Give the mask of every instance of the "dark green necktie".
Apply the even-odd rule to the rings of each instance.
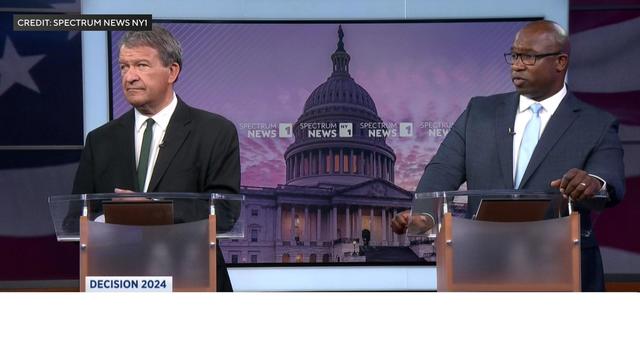
[[[144,192],[144,187],[148,169],[151,146],[153,135],[153,126],[155,122],[152,118],[146,120],[147,125],[143,135],[143,138],[140,153],[138,164],[137,174],[138,180],[138,189],[140,192]]]

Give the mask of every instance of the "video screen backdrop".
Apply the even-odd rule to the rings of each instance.
[[[246,195],[245,214],[245,238],[222,240],[221,245],[227,263],[300,263],[347,262],[398,263],[435,261],[431,239],[400,236],[391,233],[389,224],[394,214],[410,207],[412,194],[426,165],[471,97],[513,91],[508,68],[502,56],[510,47],[515,34],[528,19],[517,19],[508,21],[283,23],[162,22],[180,41],[184,55],[182,72],[175,87],[177,95],[190,105],[223,115],[236,124],[241,146],[242,192]],[[115,119],[131,108],[122,94],[118,64],[118,44],[123,34],[111,33],[112,114]]]

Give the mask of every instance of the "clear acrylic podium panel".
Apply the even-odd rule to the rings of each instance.
[[[208,219],[180,224],[145,226],[122,225],[93,222],[88,222],[88,236],[90,240],[87,247],[88,255],[86,276],[172,276],[174,289],[203,289],[209,286],[209,226]]]
[[[53,196],[49,200],[51,214],[59,241],[81,241],[80,267],[81,283],[88,276],[172,276],[174,290],[201,290],[212,289],[210,281],[215,273],[215,247],[211,247],[210,224],[216,223],[215,238],[240,238],[244,237],[243,208],[244,195],[166,193],[136,193],[130,194],[104,194]],[[140,221],[151,221],[150,225],[108,223],[118,219],[118,217],[135,218],[133,222]],[[114,204],[120,213],[119,206],[132,206],[122,214],[114,213]],[[86,216],[86,228],[83,234],[80,230],[82,214]],[[162,212],[154,215],[155,205],[160,205]],[[215,223],[211,220],[210,215],[215,215]]]
[[[574,247],[570,234],[570,217],[531,222],[494,222],[476,221],[452,216],[451,245],[453,250],[452,273],[452,282],[473,285],[493,284],[510,285],[515,288],[521,286],[525,288],[527,284],[546,285],[552,288],[562,288],[561,284],[570,284],[572,280],[572,251]]]
[[[572,291],[579,282],[580,259],[579,242],[579,216],[575,211],[570,215],[569,204],[558,194],[553,194],[511,191],[456,191],[416,194],[413,205],[409,229],[413,236],[425,236],[436,239],[436,258],[438,274],[438,290],[461,291],[529,291],[533,290],[554,291]],[[429,216],[433,217],[434,226],[426,232],[417,216]],[[488,217],[491,221],[477,219],[481,216]]]
[[[51,196],[49,200],[49,209],[58,241],[79,241],[80,237],[79,219],[84,210],[90,222],[105,222],[104,205],[109,203],[142,201],[151,202],[163,202],[170,203],[173,210],[173,224],[179,224],[208,219],[213,206],[217,220],[216,238],[244,238],[244,195],[229,194],[187,193],[115,193],[113,194],[91,194]]]

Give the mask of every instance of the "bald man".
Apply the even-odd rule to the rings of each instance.
[[[620,202],[624,194],[623,152],[618,135],[618,122],[612,115],[578,100],[567,88],[565,80],[570,58],[570,46],[566,31],[556,23],[542,20],[529,23],[517,33],[510,51],[504,55],[510,70],[515,92],[471,99],[466,109],[457,120],[436,154],[426,167],[415,192],[453,191],[466,181],[468,190],[515,189],[552,192],[557,189],[566,196],[578,202],[577,208],[581,215],[581,270],[583,291],[604,291],[604,273],[599,249],[593,232],[589,210],[585,203],[602,189],[609,195],[607,206],[612,206]],[[396,233],[405,233],[408,220],[408,212],[402,212],[390,224]]]

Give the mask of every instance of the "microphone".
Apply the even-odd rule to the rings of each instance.
[[[508,128],[508,135],[513,136],[516,134],[515,131],[514,132],[512,128]]]

